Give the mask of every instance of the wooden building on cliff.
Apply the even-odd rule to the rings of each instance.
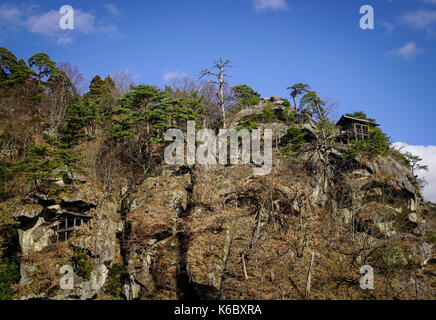
[[[369,139],[370,133],[370,127],[376,127],[380,125],[371,120],[356,118],[345,115],[344,114],[336,124],[340,131],[339,140],[344,143],[348,143],[352,140],[362,140]]]

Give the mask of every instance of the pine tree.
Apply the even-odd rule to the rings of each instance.
[[[182,128],[190,120],[194,120],[205,111],[200,99],[196,92],[191,92],[190,98],[172,98],[168,97],[168,91],[163,91],[153,86],[145,85],[132,87],[132,91],[126,94],[120,101],[121,106],[117,108],[113,111],[113,124],[110,130],[112,138],[118,139],[124,137],[133,137],[139,130],[139,126],[145,127],[145,131],[149,141],[154,143],[163,142],[163,136],[164,130],[171,128]]]
[[[243,106],[244,107],[258,104],[260,100],[260,94],[252,89],[252,88],[244,84],[245,85],[238,85],[232,88],[232,90],[236,93],[236,97],[239,106]]]
[[[300,96],[310,91],[310,86],[306,84],[300,83],[298,83],[288,87],[286,88],[291,91],[290,94],[291,98],[292,97],[294,104],[294,110],[297,111],[298,111],[297,102],[296,100],[298,96]]]
[[[57,69],[56,66],[55,62],[53,62],[47,54],[43,53],[38,53],[29,58],[28,62],[30,67],[30,68],[34,69],[34,74],[38,81],[38,85],[42,85],[43,78],[47,78],[48,79],[53,72]]]
[[[0,83],[3,84],[3,82],[7,80],[8,78],[12,73],[16,67],[17,63],[17,59],[15,55],[4,47],[0,47]]]
[[[49,187],[50,182],[57,179],[66,177],[68,174],[83,173],[84,171],[79,164],[79,161],[83,159],[83,157],[75,156],[71,153],[71,150],[68,145],[61,142],[52,136],[44,135],[44,138],[47,144],[41,145],[34,145],[29,148],[27,157],[14,166],[14,171],[23,173],[28,181],[33,181],[38,188],[43,187]]]
[[[84,138],[90,140],[88,139],[92,139],[93,133],[93,127],[98,117],[97,114],[97,108],[95,104],[90,101],[86,99],[81,100],[77,101],[67,108],[66,113],[65,120],[65,124],[62,129],[62,133],[61,141],[71,146],[78,143],[80,139]]]
[[[15,86],[15,85],[19,86],[23,86],[27,79],[29,79],[31,74],[32,74],[32,70],[28,67],[23,59],[20,59],[12,70],[12,72],[5,84]]]

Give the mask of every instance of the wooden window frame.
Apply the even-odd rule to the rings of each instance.
[[[74,235],[77,228],[78,227],[85,223],[88,227],[89,225],[89,219],[84,219],[79,217],[71,216],[66,215],[61,219],[57,221],[56,232],[56,243],[68,241],[71,236]],[[63,221],[65,227],[61,228],[60,226]],[[73,222],[72,226],[68,225],[69,221],[71,225],[71,219]]]
[[[355,136],[356,140],[364,140],[369,139],[369,126],[364,124],[356,123],[354,123],[354,128]]]

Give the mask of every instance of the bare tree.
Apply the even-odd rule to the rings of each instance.
[[[131,86],[133,85],[134,87],[135,83],[130,73],[125,71],[118,71],[111,75],[116,87],[121,95],[123,95],[129,91]]]
[[[340,104],[341,104],[339,100],[328,97],[326,97],[322,100],[325,102],[324,111],[325,109],[325,116],[329,119],[336,123],[339,119],[341,114],[340,113]]]
[[[78,93],[83,94],[85,90],[86,84],[86,80],[82,73],[79,70],[77,66],[72,67],[70,63],[66,62],[58,62],[57,64],[57,68],[64,72],[70,80],[73,85],[77,91]]]
[[[182,76],[184,77],[180,77],[172,78],[169,82],[169,86],[173,92],[174,97],[181,97],[185,98],[189,97],[192,91],[197,90],[197,84],[190,78],[186,76]]]
[[[214,64],[211,69],[216,69],[216,72],[211,71],[210,69],[206,69],[201,72],[200,79],[201,79],[207,76],[214,78],[208,82],[218,85],[218,90],[216,94],[219,100],[221,112],[222,112],[222,118],[223,128],[226,129],[226,117],[225,106],[226,102],[225,93],[225,87],[226,83],[225,78],[228,76],[224,73],[226,68],[231,67],[230,60],[224,60],[221,58],[214,61]]]
[[[202,102],[205,108],[208,120],[211,121],[210,125],[212,125],[215,120],[221,118],[222,113],[221,108],[221,103],[219,97],[216,93],[216,84],[209,82],[203,82],[199,84],[197,92],[202,99]],[[224,84],[224,92],[225,110],[229,110],[235,105],[234,92],[229,84]]]

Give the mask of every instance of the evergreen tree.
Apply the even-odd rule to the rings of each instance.
[[[196,92],[191,92],[190,98],[170,98],[167,91],[162,91],[153,86],[145,85],[140,85],[135,87],[120,100],[121,106],[113,111],[113,125],[110,131],[113,138],[132,137],[139,131],[139,126],[145,126],[149,141],[156,142],[162,142],[164,130],[171,128],[181,128],[190,120],[195,120],[199,115],[204,113],[204,108]]]
[[[351,141],[348,145],[348,155],[351,156],[362,154],[372,157],[379,155],[385,155],[389,152],[390,140],[382,130],[376,127],[370,126],[369,129],[370,132],[369,139],[359,140],[355,140]]]
[[[99,75],[97,75],[91,80],[89,88],[89,95],[101,95],[103,92],[103,81]]]
[[[118,92],[114,82],[110,76],[108,76],[103,80],[97,75],[92,79],[89,88],[89,92],[83,97],[89,106],[93,105],[93,107],[96,111],[99,120],[106,121],[118,104]]]
[[[239,106],[243,106],[244,107],[258,104],[260,100],[260,94],[252,89],[252,88],[244,84],[245,85],[239,85],[232,88],[232,90],[236,93],[236,97]]]
[[[35,77],[38,79],[38,85],[42,85],[43,78],[47,78],[48,79],[53,72],[57,69],[56,66],[55,62],[53,62],[47,54],[43,53],[38,53],[29,58],[28,62],[30,67],[34,70]]]
[[[67,108],[66,113],[65,120],[65,124],[62,129],[62,133],[61,141],[71,146],[78,143],[81,138],[91,139],[93,134],[93,127],[98,117],[96,105],[90,101],[86,99],[82,99],[77,101]]]
[[[12,73],[16,67],[17,63],[17,59],[15,55],[4,47],[0,47],[0,83],[2,83],[8,79],[8,78]]]
[[[20,59],[15,66],[9,78],[5,83],[9,85],[15,86],[16,85],[23,87],[27,79],[29,79],[31,74],[32,74],[32,70],[28,67],[23,59]]]
[[[52,136],[44,135],[44,138],[47,144],[41,145],[32,145],[29,149],[27,157],[20,161],[13,169],[17,172],[23,173],[28,181],[33,181],[38,188],[43,187],[49,187],[50,182],[56,179],[66,177],[69,172],[72,176],[75,173],[83,173],[84,171],[79,164],[79,161],[83,159],[83,157],[75,156],[71,153],[70,147],[66,144],[61,142]]]
[[[357,111],[353,113],[347,113],[344,115],[351,117],[364,120],[368,120],[374,122],[375,122],[375,119],[371,118],[368,117],[365,112],[361,111]]]
[[[8,259],[1,259],[0,262],[0,300],[12,300],[14,292],[11,286],[19,282],[20,278],[20,268],[19,263]]]
[[[262,114],[265,121],[271,121],[275,116],[275,114],[274,109],[272,105],[268,100],[268,102],[262,110]]]
[[[55,151],[46,145],[34,145],[29,148],[27,157],[14,167],[16,171],[24,173],[25,177],[30,181],[34,181],[36,186],[43,185],[54,178],[58,178],[63,176],[63,172],[53,173],[55,169],[58,169],[61,165],[60,159],[57,157],[55,157]]]
[[[300,83],[298,83],[288,87],[286,88],[291,91],[290,94],[291,98],[292,97],[294,104],[294,110],[297,111],[298,111],[297,102],[296,100],[298,96],[302,95],[310,91],[310,86],[306,84]]]

